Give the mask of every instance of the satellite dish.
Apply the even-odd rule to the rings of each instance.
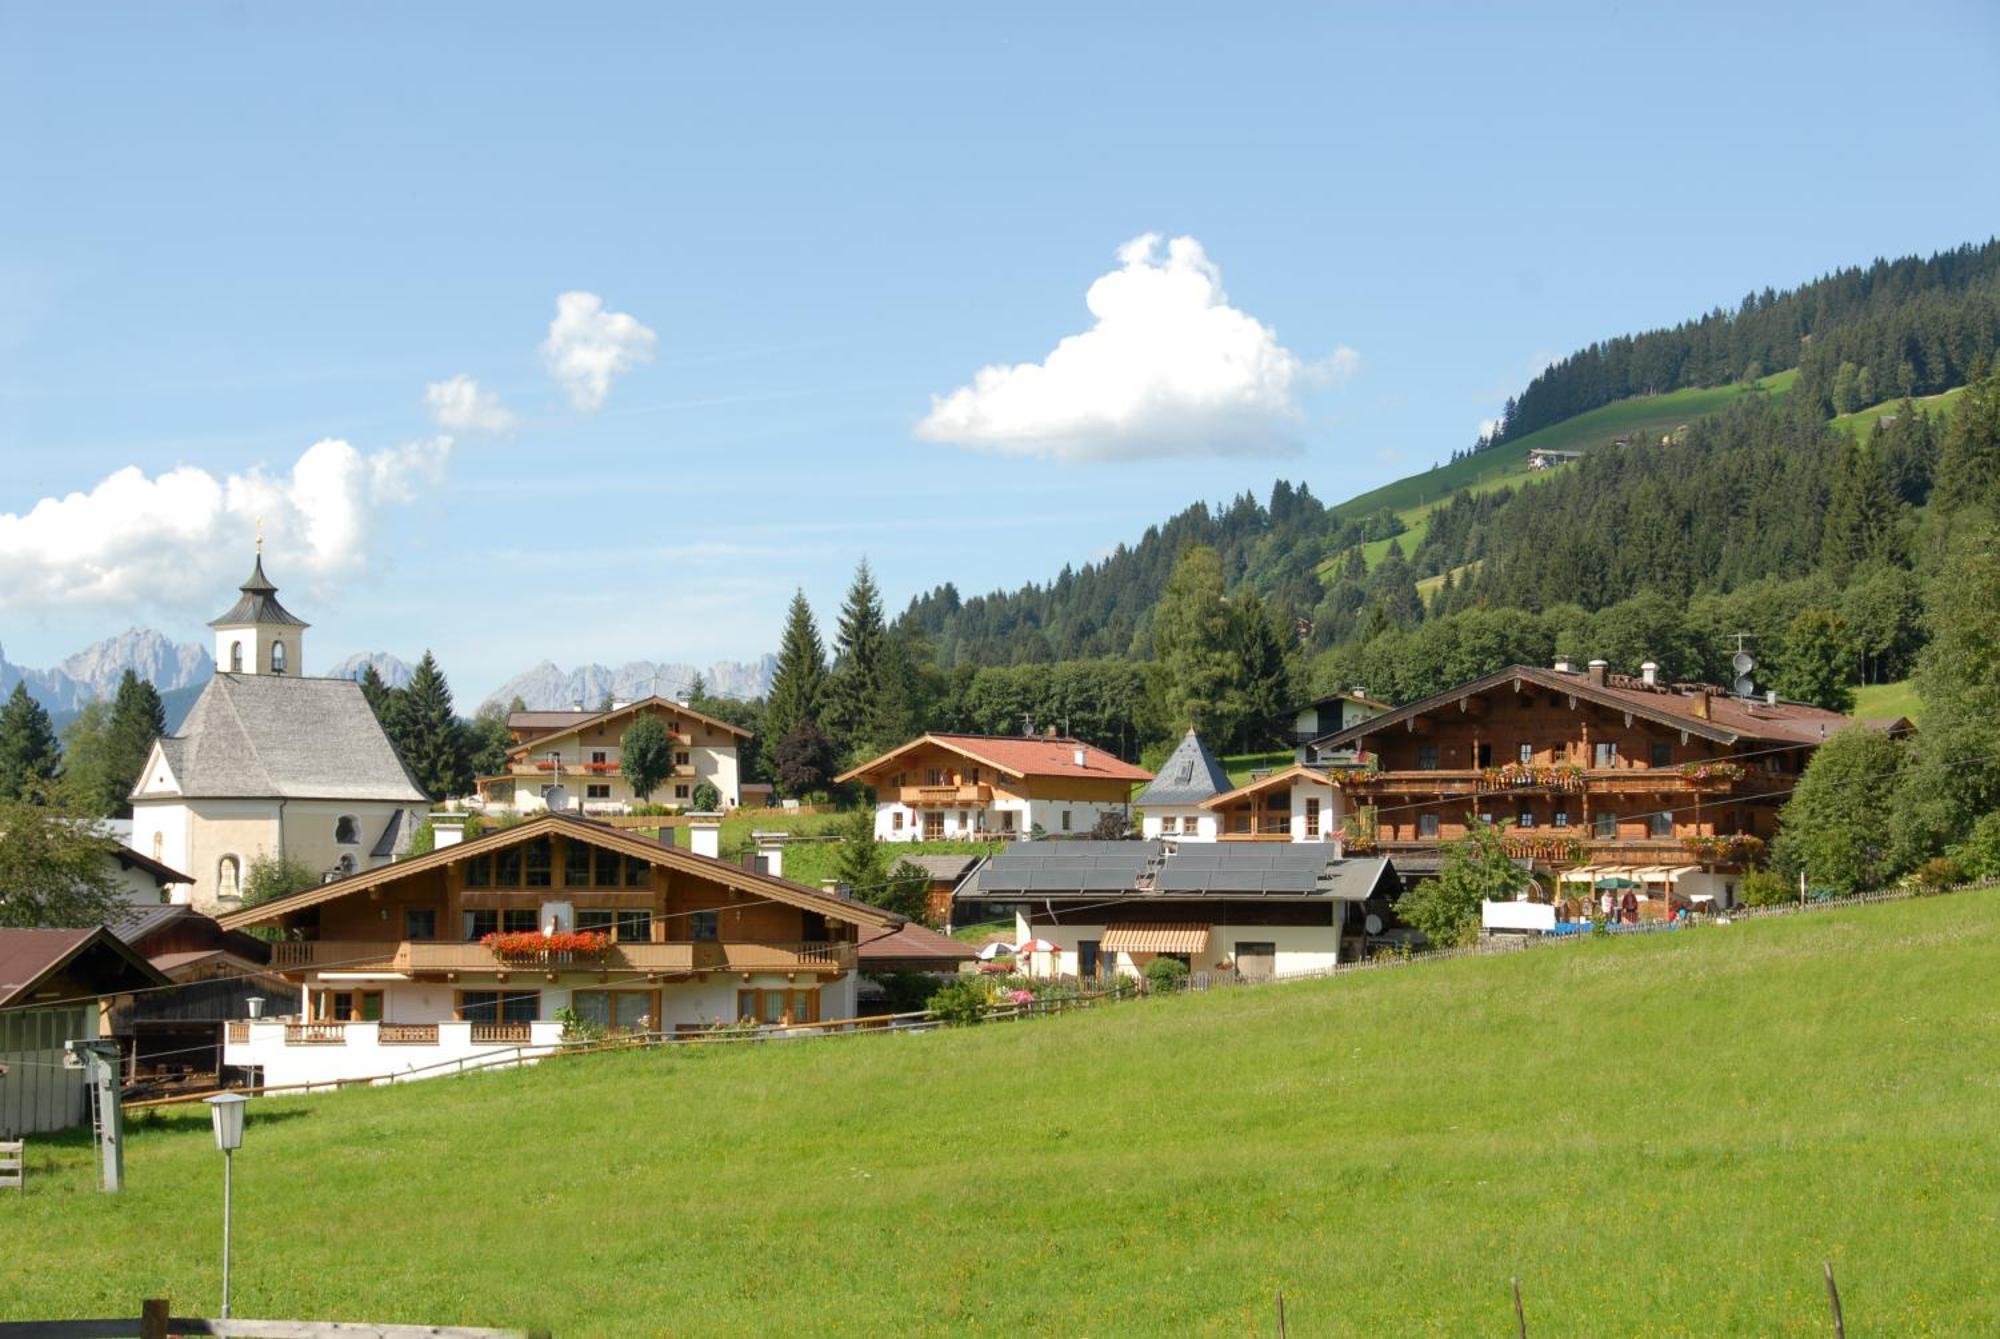
[[[1739,676],[1748,676],[1755,667],[1756,662],[1752,656],[1746,652],[1740,650],[1732,657],[1732,667]]]
[[[1366,918],[1364,923],[1366,932],[1371,935],[1379,935],[1383,929],[1383,922],[1380,916],[1375,914],[1369,914]]]
[[[1741,697],[1751,697],[1755,695],[1755,685],[1753,679],[1746,674],[1737,679],[1733,686],[1735,694]]]
[[[570,807],[569,795],[565,787],[558,785],[553,785],[546,788],[543,793],[547,808],[553,812],[566,812]]]

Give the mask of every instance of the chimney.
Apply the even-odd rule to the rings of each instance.
[[[1697,719],[1707,720],[1711,719],[1712,706],[1710,690],[1705,687],[1697,690],[1693,696],[1693,713]]]
[[[1555,660],[1553,667],[1555,672],[1566,674],[1574,672],[1573,664],[1569,657],[1558,655]]]
[[[826,878],[821,880],[821,890],[826,896],[842,900],[852,900],[852,890],[834,878]]]
[[[1658,663],[1649,660],[1643,663],[1640,668],[1643,683],[1649,687],[1658,687]]]
[[[1047,739],[1052,740],[1058,737],[1056,727],[1052,725],[1045,727],[1044,736]]]
[[[1364,686],[1360,685],[1354,685],[1350,690],[1351,696],[1357,699],[1366,699],[1366,690]]]
[[[1774,689],[1767,689],[1765,695],[1766,705],[1775,707],[1778,703],[1778,692]]]
[[[585,707],[584,700],[580,697],[573,699],[573,709],[580,713],[584,711]]]
[[[449,812],[434,812],[428,817],[432,828],[434,849],[440,849],[462,843],[465,833],[465,820],[463,815]]]
[[[713,859],[720,859],[720,830],[722,815],[708,811],[689,814],[690,849],[694,854]]]
[[[784,831],[760,831],[752,833],[756,848],[756,870],[772,877],[783,877],[783,849],[789,834]]]
[[[1083,746],[1078,746],[1073,749],[1073,763],[1077,768],[1082,769],[1086,767],[1086,750]]]
[[[1596,658],[1588,662],[1588,676],[1591,683],[1601,687],[1605,685],[1608,671],[1608,664],[1604,659]]]

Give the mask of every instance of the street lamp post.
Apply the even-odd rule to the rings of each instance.
[[[230,1318],[230,1255],[231,1237],[233,1152],[241,1146],[245,1121],[245,1108],[248,1099],[239,1093],[226,1093],[208,1099],[217,1148],[225,1154],[221,1299],[220,1319]]]

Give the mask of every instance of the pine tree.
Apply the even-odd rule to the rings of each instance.
[[[841,611],[835,646],[834,666],[827,680],[821,723],[833,740],[840,757],[864,757],[895,741],[875,739],[873,729],[882,698],[886,625],[879,591],[865,557],[858,565]]]
[[[25,683],[17,683],[5,706],[0,708],[0,799],[39,801],[60,770],[60,747],[48,712],[28,694]]]
[[[435,801],[466,793],[471,787],[471,768],[465,730],[454,714],[449,686],[430,651],[426,650],[406,688],[396,692],[389,729],[397,750],[426,793]]]
[[[1213,738],[1233,738],[1240,724],[1240,708],[1230,697],[1238,682],[1238,641],[1225,594],[1219,556],[1212,547],[1197,545],[1185,549],[1176,564],[1154,613],[1153,633],[1154,653],[1163,680],[1161,696],[1170,727],[1192,727]]]
[[[765,734],[774,749],[793,734],[802,722],[818,720],[826,676],[825,654],[812,611],[801,590],[796,592],[791,602],[766,709]]]
[[[155,741],[167,732],[163,703],[154,685],[127,669],[122,677],[111,709],[107,730],[102,799],[112,814],[129,813],[128,797],[140,778]]]
[[[393,690],[381,676],[372,662],[367,662],[355,679],[378,720],[386,725]]]

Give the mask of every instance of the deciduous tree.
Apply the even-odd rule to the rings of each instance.
[[[620,740],[620,772],[640,801],[644,802],[672,772],[674,746],[660,717],[650,712],[642,712],[623,733]]]

